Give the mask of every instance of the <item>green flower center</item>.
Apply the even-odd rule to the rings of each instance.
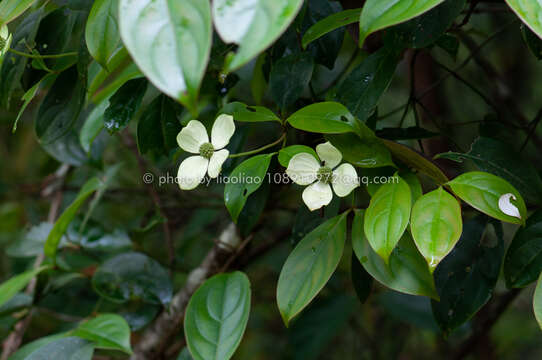
[[[322,166],[317,172],[317,179],[322,182],[327,184],[327,183],[331,182],[333,173],[331,168],[326,166]]]
[[[214,148],[212,144],[210,143],[203,143],[200,147],[199,151],[201,156],[207,159],[210,159],[212,156],[214,152]]]

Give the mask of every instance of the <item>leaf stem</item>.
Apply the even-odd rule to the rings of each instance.
[[[30,54],[23,52],[10,48],[9,51],[17,55],[23,56],[28,58],[37,59],[52,59],[65,57],[72,56],[76,56],[79,54],[76,52],[70,52],[61,54],[47,55],[38,55]]]
[[[245,152],[234,154],[229,155],[229,158],[234,158],[251,155],[258,153],[274,146],[278,144],[285,139],[287,133],[283,133],[281,137],[275,141],[271,143],[257,149]]]

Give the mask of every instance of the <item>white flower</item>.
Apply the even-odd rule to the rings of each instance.
[[[499,208],[504,214],[521,219],[521,216],[519,210],[515,205],[511,203],[510,199],[515,200],[513,201],[517,200],[515,195],[511,194],[512,193],[508,193],[503,195],[499,198],[498,203]]]
[[[210,178],[216,178],[220,173],[222,165],[229,156],[229,151],[223,148],[227,145],[235,130],[235,125],[232,116],[228,115],[222,114],[214,122],[211,133],[211,142],[209,142],[209,138],[205,127],[199,120],[191,120],[180,132],[177,137],[177,141],[180,147],[187,152],[200,155],[188,157],[180,164],[177,176],[180,188],[184,190],[192,190],[198,186],[207,172]]]
[[[300,185],[310,185],[303,192],[302,196],[303,200],[309,209],[313,211],[327,205],[331,202],[333,195],[331,186],[338,197],[345,197],[354,189],[359,186],[359,180],[356,171],[352,165],[345,163],[339,166],[342,159],[342,153],[328,142],[317,145],[316,149],[319,159],[317,160],[312,154],[306,153],[299,153],[293,156],[290,160],[286,172],[291,179],[296,183]]]

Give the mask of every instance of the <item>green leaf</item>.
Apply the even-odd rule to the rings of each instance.
[[[425,261],[418,251],[410,235],[406,232],[390,256],[388,266],[379,255],[374,252],[365,237],[364,230],[364,210],[355,210],[355,215],[352,227],[352,245],[357,258],[365,269],[372,277],[385,286],[397,291],[408,294],[426,296],[436,299],[438,298],[433,278],[430,273]]]
[[[117,132],[126,127],[128,123],[134,116],[141,104],[144,95],[147,89],[147,79],[133,79],[125,83],[109,100],[109,106],[104,113],[104,125],[108,132],[112,134]]]
[[[472,160],[477,167],[482,171],[488,172],[500,177],[510,182],[524,196],[526,200],[539,205],[542,201],[542,180],[538,172],[531,163],[514,150],[511,145],[486,137],[480,137],[473,143],[469,152],[464,154],[452,152],[443,153],[436,156],[436,158],[444,158],[456,161],[461,161],[464,159]]]
[[[63,339],[68,337],[67,333],[60,333],[43,337],[26,344],[23,346],[8,358],[10,360],[24,360],[28,358],[33,352],[39,353],[39,349],[43,348],[46,345],[56,341],[56,340]],[[77,339],[74,336],[73,339]]]
[[[166,305],[170,303],[172,298],[172,286],[170,278],[167,271],[155,260],[141,253],[130,252],[115,256],[102,264],[94,274],[92,281],[93,288],[103,297],[115,303],[125,303],[131,300],[139,299],[151,304],[159,304]]]
[[[536,287],[533,299],[533,309],[535,316],[536,319],[541,329],[542,329],[542,274],[541,274]]]
[[[31,349],[32,351],[22,355],[22,356],[16,354],[8,359],[11,360],[49,360],[53,359],[58,360],[91,360],[94,352],[94,344],[78,337],[65,337],[65,335],[60,335],[59,338],[54,338],[53,342],[48,339],[42,343],[38,343],[42,346]]]
[[[286,109],[295,103],[299,98],[311,80],[314,68],[314,60],[311,54],[307,52],[296,53],[283,57],[273,64],[269,77],[269,88],[271,96],[275,103],[282,109]]]
[[[187,347],[185,347],[181,352],[177,358],[176,360],[193,360],[193,359]]]
[[[303,145],[292,145],[287,147],[283,148],[279,151],[278,158],[279,163],[284,167],[288,167],[289,162],[293,156],[299,153],[304,153],[302,152],[308,153],[312,155],[317,159],[319,159],[314,149],[310,147]]]
[[[21,257],[21,258],[38,256],[43,253],[45,243],[50,233],[54,226],[54,224],[47,222],[43,222],[38,225],[32,227],[17,241],[11,244],[6,250],[6,254],[11,257]],[[66,245],[67,241],[65,237],[62,237],[58,247],[62,247]]]
[[[499,230],[494,238],[490,237],[486,228],[489,219],[484,216],[480,216],[466,222],[462,236],[454,250],[444,259],[434,273],[436,285],[440,296],[440,302],[432,301],[433,314],[442,331],[447,334],[467,321],[487,303],[491,297],[498,278],[504,253],[504,243],[499,223]]]
[[[388,263],[389,257],[405,231],[409,221],[412,203],[411,198],[411,191],[408,183],[397,175],[394,175],[398,182],[390,182],[380,187],[371,199],[369,206],[365,212],[364,229],[366,237],[373,250]]]
[[[270,121],[277,122],[281,123],[281,121],[272,111],[265,107],[259,106],[248,106],[240,102],[233,102],[226,105],[221,109],[220,113],[232,115],[236,121],[241,122],[265,122]]]
[[[79,325],[71,334],[80,338],[92,341],[96,348],[114,350],[119,350],[129,354],[132,353],[130,342],[130,327],[124,318],[115,314],[102,314]]]
[[[372,290],[373,278],[365,269],[361,264],[353,251],[351,261],[351,277],[354,289],[358,298],[361,303],[365,303],[369,296]]]
[[[373,132],[362,123],[357,125],[361,129],[359,135],[353,134],[327,135],[326,139],[330,141],[342,154],[344,160],[355,166],[366,168],[374,168],[386,166],[395,166],[392,161],[390,152],[384,145],[380,139],[375,136]]]
[[[72,130],[84,105],[85,93],[85,85],[78,76],[77,68],[71,67],[59,75],[50,90],[45,97],[39,109],[34,125],[36,134],[43,145],[50,144],[61,138]]]
[[[159,154],[168,155],[171,150],[178,148],[176,138],[182,127],[177,115],[179,109],[177,104],[172,100],[164,95],[161,95],[154,99],[143,112],[137,126],[137,141],[139,150],[141,154],[153,151]]]
[[[102,67],[106,68],[108,61],[119,45],[120,39],[118,24],[118,0],[96,0],[93,5],[88,18],[85,31],[85,36],[86,42],[89,52],[92,56]]]
[[[232,273],[216,275],[204,282],[192,296],[187,306],[184,324],[185,337],[187,345],[194,360],[229,360],[240,343],[248,321],[251,301],[250,281],[244,273],[236,271]]]
[[[289,240],[292,245],[297,245],[307,234],[326,221],[338,215],[341,202],[340,197],[333,197],[331,203],[324,207],[323,216],[318,212],[311,211],[305,206],[299,206],[297,211]]]
[[[286,121],[296,129],[318,133],[333,134],[350,132],[354,132],[355,120],[346,107],[336,102],[321,102],[304,107],[293,114]]]
[[[231,72],[241,67],[267,48],[284,32],[293,21],[303,4],[303,0],[276,0],[272,1],[260,0],[240,0],[236,1],[222,0],[217,0],[212,3],[213,19],[216,30],[225,43],[234,43],[239,45],[238,51],[234,54],[230,54],[226,64],[226,71]]]
[[[31,7],[35,0],[2,0],[0,3],[0,27],[10,22],[25,12],[29,8]]]
[[[525,227],[518,229],[506,253],[503,270],[507,285],[509,288],[526,286],[535,281],[542,270],[542,211],[538,210],[527,219]]]
[[[407,21],[428,11],[445,0],[367,0],[362,10],[360,18],[360,30],[359,43],[361,48],[367,36],[374,32],[399,23]]]
[[[48,236],[44,248],[45,255],[51,257],[55,261],[58,246],[62,237],[79,209],[88,197],[103,186],[101,181],[97,178],[92,178],[83,185],[74,201],[66,208],[55,224]]]
[[[420,182],[418,176],[412,172],[404,172],[406,173],[401,173],[401,178],[407,182],[409,186],[411,191],[412,205],[423,195],[422,187]]]
[[[364,123],[374,111],[382,94],[385,92],[394,76],[398,61],[398,57],[395,53],[384,48],[367,57],[354,69],[338,87],[335,99],[347,107],[352,113],[356,117]]]
[[[19,121],[24,112],[30,103],[36,96],[41,89],[49,87],[53,83],[56,78],[56,74],[47,74],[27,91],[23,95],[20,99],[24,101],[20,108],[17,116],[14,122],[12,132],[15,133]]]
[[[433,272],[436,267],[440,262],[454,247],[461,235],[462,227],[461,209],[458,201],[441,187],[424,195],[417,200],[413,207],[411,217],[411,231],[414,241],[420,252],[424,257],[429,265],[430,271]]]
[[[97,105],[88,115],[82,128],[79,135],[79,140],[84,151],[89,153],[93,142],[96,138],[102,131],[104,127],[104,113],[110,104],[109,99],[105,99]]]
[[[266,179],[267,170],[274,153],[254,156],[244,161],[234,169],[229,176],[229,180],[226,184],[224,190],[224,200],[227,208],[234,222],[237,222],[239,216],[249,196],[259,188]]]
[[[327,34],[341,27],[354,23],[358,21],[361,13],[361,9],[349,9],[331,15],[319,21],[310,27],[305,33],[302,39],[302,45],[305,50],[309,44]]]
[[[411,325],[418,331],[428,330],[432,333],[437,333],[439,329],[437,324],[431,311],[431,300],[425,297],[410,295],[392,291],[386,291],[377,295],[376,299],[376,303],[386,313],[386,317],[393,318],[404,324]],[[402,325],[396,324],[397,328]]]
[[[523,22],[525,24],[535,33],[542,39],[542,19],[539,14],[542,14],[542,4],[538,1],[530,0],[506,0],[506,2],[510,7]]]
[[[20,293],[15,294],[12,298],[2,305],[0,307],[0,317],[3,317],[19,311],[23,309],[31,307],[33,302],[33,297],[23,292],[18,292]]]
[[[252,78],[250,82],[252,96],[256,104],[261,104],[267,90],[267,81],[266,77],[264,73],[264,66],[266,62],[267,58],[267,53],[262,53],[257,59],[253,69]]]
[[[439,185],[443,184],[449,181],[447,177],[437,165],[428,158],[407,146],[388,140],[381,140],[391,152],[393,156],[410,167],[417,170],[433,179]]]
[[[119,15],[120,34],[125,46],[138,66],[148,79],[159,89],[166,94],[182,102],[188,101],[186,91],[191,98],[190,104],[197,96],[199,87],[207,65],[211,47],[212,28],[210,4],[208,0],[187,0],[183,1],[151,0],[120,0]]]
[[[526,217],[526,206],[521,195],[512,185],[502,178],[486,172],[468,172],[457,177],[448,183],[453,192],[464,201],[479,211],[499,220],[516,224],[524,224]],[[499,203],[507,194],[512,197],[508,201],[511,205],[519,211],[519,218],[505,214]],[[506,204],[501,205],[506,206]]]
[[[52,267],[49,266],[42,266],[35,269],[29,270],[23,273],[17,275],[11,278],[0,285],[0,307],[4,304],[17,294],[19,292],[24,289],[29,282],[36,276],[43,271],[48,270]]]
[[[297,315],[307,306],[326,284],[338,265],[342,255],[346,238],[346,222],[348,211],[325,222],[304,237],[289,255],[280,273],[277,289],[277,303],[284,322],[287,327],[292,319]]]
[[[524,41],[533,54],[538,60],[542,60],[542,38],[539,37],[534,33],[526,26],[522,24],[521,30]]]

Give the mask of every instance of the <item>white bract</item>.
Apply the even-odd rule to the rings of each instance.
[[[504,214],[521,219],[521,216],[519,210],[515,205],[511,203],[510,199],[515,200],[513,201],[517,200],[515,195],[511,194],[512,193],[508,193],[503,195],[499,198],[498,204],[499,208]]]
[[[209,142],[207,131],[203,124],[197,120],[191,120],[180,132],[177,137],[177,141],[180,147],[187,152],[200,155],[188,157],[180,164],[177,177],[180,188],[184,190],[192,190],[198,186],[207,172],[210,178],[216,178],[220,173],[222,165],[229,156],[229,151],[224,148],[229,142],[235,130],[235,125],[232,116],[223,114],[216,119],[213,125],[211,133],[211,141]]]
[[[290,159],[286,172],[293,182],[300,185],[309,185],[303,192],[302,196],[303,200],[309,209],[313,211],[327,205],[331,202],[333,196],[332,187],[336,195],[340,197],[345,197],[354,189],[359,186],[359,180],[356,171],[352,165],[347,163],[338,166],[342,159],[342,153],[329,142],[317,145],[316,149],[319,159],[317,159],[311,154],[303,152],[295,155]]]

